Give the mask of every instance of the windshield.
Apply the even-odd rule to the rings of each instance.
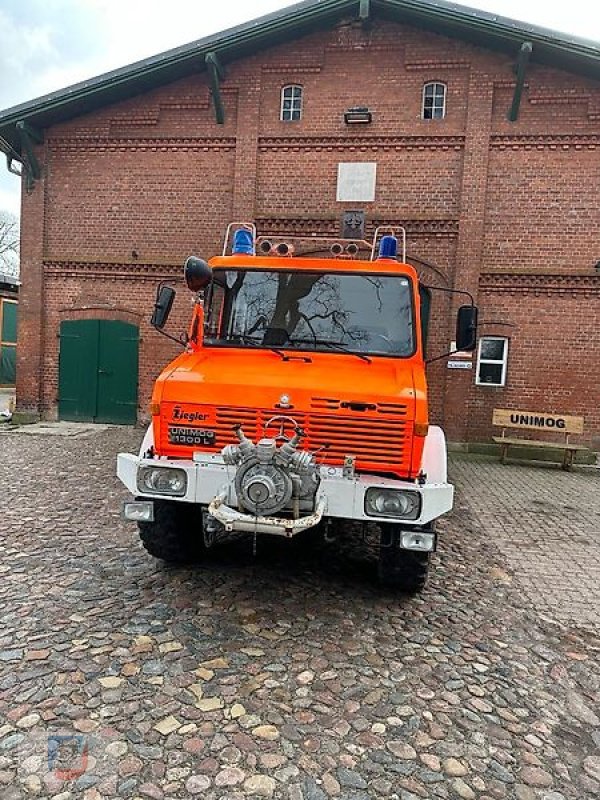
[[[377,355],[410,356],[414,351],[413,312],[410,280],[406,277],[382,275],[314,273],[290,271],[229,270],[215,269],[207,321],[206,344],[310,350],[346,350],[352,352]]]

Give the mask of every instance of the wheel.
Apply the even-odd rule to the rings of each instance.
[[[413,595],[421,591],[424,587],[426,582],[430,558],[430,553],[406,550],[400,548],[400,529],[395,524],[386,524],[382,527],[379,552],[378,573],[380,584],[403,593]]]
[[[154,500],[154,522],[138,522],[139,534],[144,547],[152,556],[171,563],[197,562],[204,556],[205,548],[202,526],[202,515],[199,507],[177,502],[162,500]]]

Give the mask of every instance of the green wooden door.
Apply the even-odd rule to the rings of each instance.
[[[99,320],[94,320],[62,321],[60,329],[59,378],[59,418],[64,420],[85,421],[93,421],[96,413],[98,341],[99,335]]]
[[[18,305],[16,301],[5,299],[0,299],[0,386],[5,387],[11,387],[15,385],[16,381],[16,353],[17,331],[17,309]]]
[[[95,421],[125,424],[133,424],[137,421],[138,381],[138,345],[139,339],[137,327],[120,321],[100,321],[100,331],[98,351],[98,377],[96,417]]]
[[[59,381],[59,417],[64,420],[87,421],[120,424],[134,424],[137,418],[138,359],[138,330],[136,326],[119,321],[95,320],[80,320],[61,322],[60,335]]]

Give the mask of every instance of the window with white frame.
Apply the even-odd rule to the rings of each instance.
[[[281,102],[280,121],[299,121],[302,116],[303,88],[298,85],[290,85],[282,88],[281,95]]]
[[[508,339],[504,337],[490,336],[483,336],[479,340],[477,360],[476,385],[497,386],[505,386],[506,382],[508,347]]]
[[[431,119],[441,119],[445,117],[446,113],[446,98],[447,88],[445,84],[440,82],[430,82],[425,85],[423,89],[422,118],[426,120]]]

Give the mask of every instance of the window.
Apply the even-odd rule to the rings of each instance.
[[[281,121],[300,121],[302,114],[302,110],[303,90],[301,86],[295,85],[283,87],[281,94],[281,110],[280,117]]]
[[[445,117],[446,111],[446,94],[447,88],[444,83],[436,82],[431,82],[424,85],[423,96],[422,118],[426,120],[431,119],[441,119]]]
[[[506,384],[507,361],[508,349],[508,339],[503,337],[486,336],[480,338],[478,350],[476,382],[477,385],[502,386]]]

